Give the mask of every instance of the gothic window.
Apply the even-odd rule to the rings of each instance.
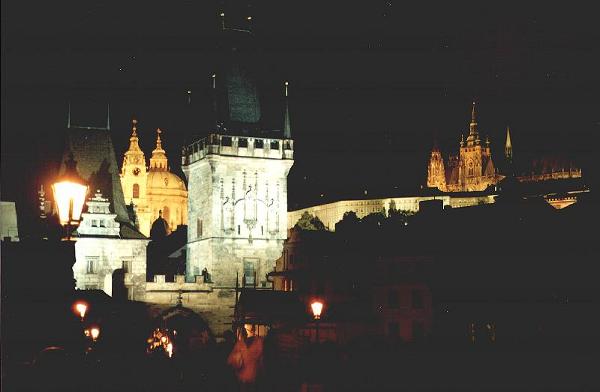
[[[133,183],[133,198],[139,198],[139,186],[136,182],[134,185]]]
[[[237,228],[237,234],[240,235],[240,230],[241,232],[240,228],[241,230],[240,225],[238,225]]]
[[[197,222],[197,237],[200,238],[203,234],[203,223],[201,219],[198,219]]]
[[[89,274],[94,274],[95,272],[95,258],[88,257],[87,259],[86,257],[86,273]]]
[[[474,174],[473,162],[471,160],[468,165],[468,176],[473,176]]]

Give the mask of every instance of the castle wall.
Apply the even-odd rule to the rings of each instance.
[[[448,195],[441,196],[420,196],[380,199],[352,200],[341,201],[314,206],[298,210],[288,212],[288,229],[293,228],[305,211],[319,218],[328,230],[335,231],[335,224],[343,219],[344,213],[354,211],[359,219],[370,214],[380,212],[385,208],[386,214],[393,199],[395,207],[398,211],[403,211],[411,213],[415,213],[419,211],[419,202],[435,199],[442,200],[444,207],[448,205],[454,208],[466,207],[476,205],[493,203],[495,199],[495,195],[455,197]]]

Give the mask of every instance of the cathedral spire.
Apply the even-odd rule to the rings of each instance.
[[[507,127],[506,139],[505,146],[505,156],[507,160],[512,161],[513,154],[512,153],[512,145],[510,135],[510,129],[508,125]]]
[[[106,130],[110,130],[110,104],[107,104],[107,115]]]
[[[143,165],[145,168],[145,157],[139,145],[139,139],[137,133],[137,121],[134,117],[132,120],[132,128],[131,135],[129,139],[130,143],[128,150],[124,153],[123,170],[126,171],[125,167],[129,165]]]
[[[285,110],[284,127],[284,131],[283,133],[284,139],[291,139],[291,128],[289,111],[288,92],[288,86],[289,84],[286,80],[285,85]]]
[[[473,101],[472,106],[471,120],[470,127],[469,136],[473,135],[476,136],[477,134],[477,123],[476,118],[475,101]]]

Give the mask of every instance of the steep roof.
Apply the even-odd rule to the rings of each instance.
[[[78,173],[86,180],[91,189],[100,189],[111,203],[110,207],[111,211],[117,214],[116,221],[121,224],[121,238],[145,238],[135,227],[128,214],[119,175],[119,169],[110,132],[105,129],[93,129],[78,127],[68,127],[65,132],[65,139],[62,159],[58,174],[63,174],[66,168],[65,162],[68,158],[69,154],[73,153]]]

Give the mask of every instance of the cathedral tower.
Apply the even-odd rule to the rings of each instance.
[[[505,146],[505,157],[508,163],[512,163],[513,157],[512,146],[510,134],[510,129],[507,125],[506,139]]]
[[[428,168],[427,186],[431,188],[436,188],[442,191],[446,191],[446,185],[445,172],[444,161],[441,152],[436,143],[435,143],[431,152]]]

